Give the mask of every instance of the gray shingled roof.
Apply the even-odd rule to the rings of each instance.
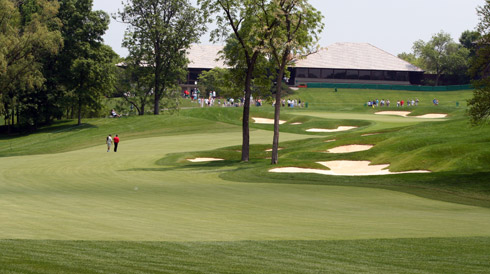
[[[304,59],[297,60],[295,67],[304,68],[324,68],[373,70],[405,71],[422,72],[423,70],[399,58],[376,47],[368,43],[336,43],[321,49],[318,52],[310,55]]]
[[[304,68],[323,68],[346,69],[377,70],[402,71],[422,72],[423,70],[399,58],[376,47],[368,43],[336,43],[321,49],[317,53],[310,55],[304,59],[297,60],[295,67]],[[190,61],[188,68],[202,68],[211,69],[216,67],[225,68],[227,67],[222,60],[216,60],[219,56],[218,52],[224,48],[220,45],[201,45],[193,44],[188,52],[188,57]]]
[[[188,52],[188,58],[190,62],[187,68],[195,68],[212,69],[216,67],[223,68],[227,67],[222,60],[217,60],[219,57],[219,51],[223,49],[223,46],[219,45],[202,45],[192,44]]]

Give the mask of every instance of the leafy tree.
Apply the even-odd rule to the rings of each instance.
[[[93,0],[63,0],[61,3],[59,16],[63,23],[62,32],[64,43],[64,47],[57,59],[56,68],[57,80],[66,91],[63,93],[65,97],[65,102],[70,104],[77,111],[78,124],[81,124],[82,113],[98,111],[101,107],[100,102],[101,97],[104,93],[113,88],[115,67],[114,66],[116,55],[110,47],[103,45],[103,36],[108,27],[109,21],[109,17],[104,11],[92,11]]]
[[[266,26],[269,21],[278,20],[278,27],[272,30],[272,34],[266,42],[266,51],[271,57],[276,73],[275,109],[273,147],[271,164],[278,164],[279,129],[279,125],[282,91],[282,83],[285,71],[287,67],[293,64],[295,58],[300,58],[307,55],[312,52],[318,40],[318,34],[322,31],[323,27],[321,12],[317,11],[307,0],[284,0],[280,1],[272,1],[267,5],[262,4],[261,9],[264,13],[258,17],[263,19]]]
[[[212,14],[218,27],[211,34],[211,40],[216,41],[222,39],[237,45],[236,47],[231,47],[228,53],[233,52],[238,53],[232,58],[225,52],[226,61],[229,66],[238,70],[242,69],[246,72],[244,80],[244,100],[242,128],[242,161],[249,161],[249,147],[250,137],[249,130],[250,108],[250,97],[252,93],[252,86],[254,71],[258,61],[265,51],[265,43],[269,38],[273,29],[279,26],[279,21],[275,18],[269,21],[259,20],[257,16],[262,12],[261,7],[264,3],[264,0],[198,0],[202,10]]]
[[[233,97],[240,93],[241,89],[241,85],[238,85],[233,76],[231,70],[223,68],[215,68],[208,71],[204,71],[200,74],[198,83],[200,90],[207,91],[216,91],[219,96],[228,97]]]
[[[469,111],[470,119],[473,124],[477,124],[485,121],[490,115],[490,0],[487,0],[483,6],[477,8],[477,12],[480,18],[480,20],[477,29],[482,37],[478,41],[476,54],[471,67],[470,72],[475,79],[472,83],[475,89],[473,94],[473,98],[468,101],[470,107]]]
[[[40,61],[43,56],[52,56],[60,50],[61,44],[60,32],[55,29],[59,24],[56,14],[59,8],[57,1],[37,0],[15,1],[0,0],[0,93],[1,105],[0,109],[10,125],[14,124],[15,115],[18,123],[25,114],[31,112],[27,117],[35,116],[36,105],[39,105],[37,92],[42,86],[45,80],[42,71],[42,65]]]
[[[467,30],[460,35],[459,41],[462,46],[470,51],[470,57],[476,56],[475,55],[477,48],[477,44],[478,42],[481,38],[480,32]]]
[[[153,78],[154,110],[155,115],[160,114],[160,102],[162,98],[167,98],[166,104],[175,104],[178,94],[177,89],[178,82],[184,79],[188,61],[186,57],[186,51],[192,42],[197,42],[200,36],[205,30],[204,18],[198,10],[191,6],[187,0],[129,0],[124,6],[123,11],[118,12],[117,18],[128,25],[123,45],[128,48],[130,57],[151,68],[150,74]]]
[[[414,53],[416,58],[420,58],[426,69],[427,70],[436,74],[436,84],[438,86],[441,75],[445,73],[450,74],[457,75],[462,73],[467,74],[469,50],[459,45],[453,41],[450,35],[442,31],[440,33],[434,34],[429,42],[425,42],[421,40],[416,41],[413,46]]]
[[[416,57],[414,53],[408,53],[404,52],[399,54],[398,55],[397,57],[407,62],[424,70],[426,70],[425,65],[422,61],[422,60]]]
[[[124,60],[124,67],[118,68],[117,79],[115,88],[118,93],[122,97],[138,111],[138,115],[144,115],[146,106],[150,103],[150,97],[153,92],[153,79],[151,76],[151,68],[136,62],[129,57]]]

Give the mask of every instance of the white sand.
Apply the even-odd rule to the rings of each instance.
[[[316,128],[308,129],[305,131],[310,132],[319,132],[323,133],[328,132],[337,132],[346,131],[357,128],[358,127],[352,126],[340,126],[336,129],[324,129]]]
[[[266,152],[271,152],[274,150],[270,149],[267,149]],[[283,148],[278,148],[278,150],[283,150]]]
[[[447,114],[441,114],[431,113],[433,114],[428,114],[417,116],[415,117],[417,118],[434,119],[446,118],[447,116]]]
[[[274,119],[260,118],[256,117],[252,117],[252,118],[254,121],[254,123],[261,124],[274,124]],[[286,121],[280,120],[279,119],[279,124],[283,124],[287,122]]]
[[[370,161],[329,161],[327,162],[316,162],[329,168],[331,170],[312,169],[292,167],[281,168],[277,168],[269,170],[269,172],[280,173],[312,173],[325,175],[344,176],[361,176],[384,175],[396,174],[415,173],[430,173],[430,171],[420,170],[400,172],[391,172],[387,169],[389,166],[388,164],[380,165],[370,165]]]
[[[292,125],[299,125],[304,124],[300,122],[296,122],[294,123],[289,124]]]
[[[187,159],[188,161],[193,162],[203,162],[218,161],[222,161],[225,159],[211,158],[196,158],[194,159]]]
[[[405,117],[406,117],[412,112],[406,111],[380,111],[382,112],[377,112],[374,114],[383,115],[397,115]],[[412,116],[416,118],[435,119],[446,118],[447,116],[447,114],[443,114],[431,113],[433,114],[428,114],[417,116]]]
[[[374,146],[372,145],[344,145],[346,146],[341,146],[337,147],[327,150],[327,152],[332,153],[350,153],[364,151],[371,149]]]
[[[381,112],[377,112],[374,114],[381,115],[396,115],[405,117],[409,115],[412,112],[408,111],[379,111]]]

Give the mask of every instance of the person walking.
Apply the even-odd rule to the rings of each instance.
[[[109,152],[111,147],[113,139],[112,141],[112,139],[111,134],[109,134],[106,139],[107,148],[107,152]]]
[[[116,134],[113,140],[114,142],[114,152],[117,152],[118,145],[119,141],[119,138],[117,134]]]

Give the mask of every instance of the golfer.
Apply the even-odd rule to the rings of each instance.
[[[112,138],[110,134],[109,134],[107,138],[106,137],[107,148],[107,152],[109,152],[111,147],[112,142]]]
[[[119,138],[117,134],[116,134],[113,140],[114,140],[114,152],[117,152],[118,144],[119,142]]]

